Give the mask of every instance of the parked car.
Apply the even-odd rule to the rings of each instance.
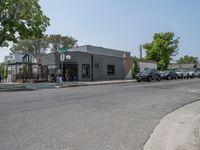
[[[177,79],[178,78],[176,72],[173,70],[167,70],[163,72],[163,75],[161,75],[162,79],[170,80],[173,79]]]
[[[190,78],[194,78],[196,76],[195,73],[195,69],[189,69],[188,72],[189,72],[189,76]]]
[[[144,70],[143,72],[141,72],[136,75],[136,79],[138,82],[143,81],[150,81],[148,82],[155,80],[160,81],[161,80],[161,76],[158,70],[156,69],[148,69]]]
[[[199,77],[200,79],[200,68],[196,68],[194,69],[189,69],[189,76],[190,78]]]
[[[183,77],[189,79],[190,77],[189,73],[190,69],[191,68],[186,68],[182,70],[184,70],[183,75]]]
[[[186,70],[188,69],[176,69],[175,72],[178,78],[180,79],[189,78],[189,71]]]
[[[163,78],[165,75],[165,71],[160,71],[160,75],[162,79],[163,79]]]
[[[195,70],[194,68],[194,77],[196,77],[200,78],[200,68],[196,68]]]

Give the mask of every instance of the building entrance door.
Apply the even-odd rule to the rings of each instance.
[[[68,64],[64,64],[63,69],[64,77],[64,81],[68,81],[66,80],[71,81],[78,81],[78,64],[74,63],[66,63]]]

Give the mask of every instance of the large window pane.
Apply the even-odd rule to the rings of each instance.
[[[85,78],[90,78],[90,65],[88,64],[83,64],[82,67],[82,77]]]

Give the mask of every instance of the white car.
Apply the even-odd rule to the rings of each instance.
[[[200,78],[200,68],[196,68],[195,70],[194,68],[194,76]]]
[[[189,76],[190,78],[199,77],[200,79],[200,69],[198,68],[194,69],[190,69],[188,70]]]
[[[189,78],[189,71],[188,73],[187,69],[176,69],[175,71],[176,73],[178,78],[180,79]]]

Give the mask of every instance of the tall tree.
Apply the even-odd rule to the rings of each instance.
[[[151,60],[153,60],[157,62],[158,68],[159,69],[163,70],[167,69],[173,56],[175,56],[178,54],[178,50],[179,38],[175,38],[175,34],[172,32],[166,32],[164,33],[155,33],[153,37],[153,41],[151,43],[147,43],[144,45],[144,49],[146,49],[146,59]]]
[[[27,52],[31,53],[40,54],[44,54],[47,50],[49,46],[48,38],[49,37],[45,36],[42,38],[33,38],[25,40],[21,40],[19,41],[15,44],[13,46],[11,49],[11,52],[14,53],[18,52],[21,53],[27,53]]]
[[[26,39],[30,37],[42,37],[43,32],[45,32],[46,28],[49,24],[49,19],[48,17],[44,15],[38,2],[38,0],[0,0],[0,47],[4,46],[8,46],[8,41],[17,42],[19,38],[20,39]]]
[[[54,52],[58,50],[60,48],[72,48],[76,46],[77,46],[77,42],[78,42],[77,40],[70,36],[63,36],[59,34],[55,34],[57,35],[50,35],[49,38],[49,42],[51,46],[51,51]]]
[[[186,55],[182,57],[178,60],[177,59],[177,64],[197,64],[198,62],[198,57],[195,57]]]
[[[6,79],[7,79],[8,75],[8,66],[3,63],[0,63],[0,74],[1,78]]]

